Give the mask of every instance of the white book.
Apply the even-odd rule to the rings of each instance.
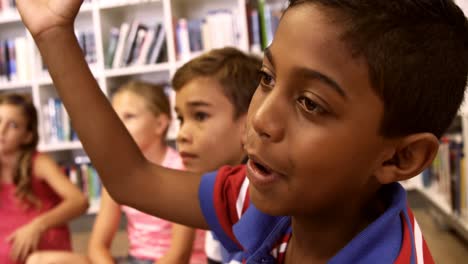
[[[21,81],[26,81],[30,79],[30,67],[28,49],[27,42],[25,37],[19,37],[15,39],[16,53],[17,72],[18,80]]]
[[[176,31],[178,50],[178,57],[181,61],[185,61],[189,59],[190,57],[190,48],[189,35],[187,21],[186,19],[179,19],[177,26]]]
[[[150,49],[155,37],[155,28],[152,28],[147,32],[141,47],[140,52],[136,61],[135,65],[144,65],[146,62]]]
[[[160,25],[158,25],[157,35],[155,36],[154,43],[153,47],[151,51],[150,56],[148,59],[148,64],[152,64],[157,63],[157,60],[161,52],[162,48],[164,44],[165,38],[165,31],[164,26]]]
[[[113,61],[112,68],[119,68],[121,65],[122,60],[123,62],[123,54],[128,33],[129,29],[129,24],[125,22],[121,24],[120,31],[118,42]]]
[[[201,28],[202,36],[203,49],[206,53],[207,52],[212,48],[211,43],[211,35],[210,28],[209,24],[205,21],[204,21]]]

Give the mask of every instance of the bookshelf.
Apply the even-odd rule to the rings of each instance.
[[[268,12],[277,9],[280,4],[284,5],[286,1],[282,0],[86,0],[81,7],[75,23],[76,34],[92,72],[104,93],[109,96],[113,90],[129,79],[138,79],[167,85],[167,90],[171,103],[175,101],[174,94],[168,86],[175,71],[188,60],[210,49],[228,46],[233,46],[245,51],[261,52],[260,47],[252,48],[252,34],[261,39],[259,5],[266,6]],[[18,92],[31,94],[38,112],[40,141],[38,147],[39,151],[48,152],[61,163],[70,165],[78,157],[85,156],[82,146],[72,129],[68,117],[57,95],[52,81],[31,37],[23,25],[19,15],[14,6],[1,6],[0,14],[0,92]],[[168,140],[175,140],[178,128],[176,119],[168,131]],[[90,196],[90,213],[97,212],[100,201]],[[3,57],[10,52],[8,44],[13,46],[15,68],[10,66],[11,59]],[[251,22],[253,15],[259,27],[252,33]],[[120,53],[117,57],[120,38],[124,39]],[[122,34],[122,28],[125,23],[127,28],[126,35]],[[133,42],[141,50],[134,51]],[[113,53],[110,47],[115,44]],[[145,39],[147,41],[144,55]]]

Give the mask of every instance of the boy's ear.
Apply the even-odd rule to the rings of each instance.
[[[170,121],[167,115],[163,114],[160,114],[157,118],[157,125],[155,131],[155,132],[158,136],[162,136],[168,127],[170,122]]]
[[[377,180],[382,184],[387,184],[393,182],[405,180],[409,179],[419,174],[431,164],[438,150],[439,144],[438,140],[432,133],[419,133],[417,134],[413,134],[402,138],[396,143],[394,151],[386,157],[375,173]]]

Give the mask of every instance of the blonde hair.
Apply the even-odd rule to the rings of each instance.
[[[131,92],[137,95],[142,97],[144,99],[149,110],[156,116],[163,114],[167,116],[170,121],[171,119],[171,108],[168,96],[166,94],[162,85],[153,84],[141,81],[132,80],[117,88],[113,95],[113,96],[126,91]],[[167,127],[163,135],[163,139],[165,139],[167,133],[168,127]]]
[[[16,187],[15,194],[17,198],[38,208],[40,207],[40,202],[34,194],[32,188],[32,160],[36,150],[39,139],[38,130],[38,122],[36,109],[29,96],[21,94],[4,94],[0,96],[0,105],[10,105],[18,107],[21,109],[27,121],[26,129],[30,132],[32,136],[30,142],[21,146],[21,153],[18,159],[18,166],[13,177],[13,182]]]

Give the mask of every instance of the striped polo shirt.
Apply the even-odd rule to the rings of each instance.
[[[248,193],[249,183],[244,165],[234,167],[223,167],[219,171],[206,174],[202,179],[199,190],[200,203],[203,213],[210,228],[228,251],[233,253],[230,263],[284,263],[285,253],[292,234],[291,218],[287,216],[270,216],[261,212],[250,202]],[[381,193],[389,200],[388,207],[384,213],[357,235],[342,249],[327,262],[332,264],[347,263],[358,263],[367,264],[384,263],[411,264],[434,263],[434,262],[411,210],[407,207],[406,193],[399,183],[392,183],[382,187]]]

